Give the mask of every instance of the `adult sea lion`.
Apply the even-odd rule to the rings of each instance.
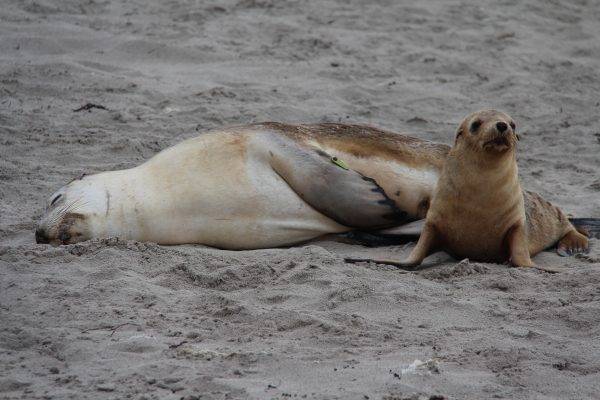
[[[369,230],[399,225],[425,217],[430,197],[450,147],[365,126],[333,124],[295,125],[275,123],[262,123],[213,131],[185,141],[163,151],[141,165],[130,169],[100,173],[76,179],[53,194],[48,200],[47,209],[36,230],[37,243],[68,244],[99,237],[114,237],[167,244],[197,243],[227,249],[249,249],[290,245],[332,233],[348,232],[354,229]]]
[[[419,241],[405,262],[390,260],[368,260],[405,267],[416,267],[431,253],[442,249],[455,257],[487,262],[508,262],[517,267],[534,267],[531,257],[556,243],[560,255],[567,255],[588,250],[588,238],[573,225],[562,211],[533,192],[522,190],[519,180],[516,159],[516,146],[519,139],[513,119],[505,113],[493,110],[485,110],[470,114],[459,124],[454,145],[448,154],[445,165],[436,186]],[[367,261],[364,259],[347,259],[352,262]]]

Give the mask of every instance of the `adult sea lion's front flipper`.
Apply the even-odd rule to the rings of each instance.
[[[272,167],[300,197],[318,211],[345,226],[366,229],[371,229],[401,224],[408,219],[407,213],[399,208],[387,195],[374,179],[363,175],[349,168],[344,161],[317,148],[303,145],[284,137],[272,135],[269,139],[269,162]]]

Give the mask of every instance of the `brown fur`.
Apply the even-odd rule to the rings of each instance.
[[[363,125],[329,123],[296,125],[273,122],[265,122],[254,126],[260,126],[277,131],[293,138],[302,140],[311,139],[355,156],[368,158],[377,157],[393,161],[402,160],[402,163],[417,167],[428,165],[432,165],[440,169],[443,167],[444,159],[450,148],[446,145],[394,133],[377,128]]]

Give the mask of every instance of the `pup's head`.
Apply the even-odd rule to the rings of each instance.
[[[516,126],[514,120],[508,115],[502,112],[495,110],[481,110],[473,113],[464,118],[460,124],[456,134],[455,147],[467,148],[473,151],[480,152],[485,155],[494,156],[514,152],[519,138],[516,132]]]

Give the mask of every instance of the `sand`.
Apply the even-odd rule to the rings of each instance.
[[[170,247],[106,239],[59,247],[35,244],[33,231],[49,194],[77,175],[134,166],[164,148],[214,127],[259,121],[364,123],[450,144],[456,125],[465,114],[484,107],[504,109],[515,118],[521,136],[519,162],[524,187],[537,191],[572,215],[600,218],[600,96],[600,3],[592,1],[343,1],[246,0],[215,2],[192,1],[4,0],[0,14],[0,399],[302,399],[588,399],[600,397],[600,245],[594,238],[590,254],[565,259],[547,251],[534,258],[537,264],[567,268],[561,275],[455,260],[440,253],[430,258],[422,270],[407,274],[386,266],[344,264],[344,255],[405,257],[413,244],[374,249],[327,240],[287,249],[232,252],[191,245]],[[73,112],[89,102],[107,107]]]

